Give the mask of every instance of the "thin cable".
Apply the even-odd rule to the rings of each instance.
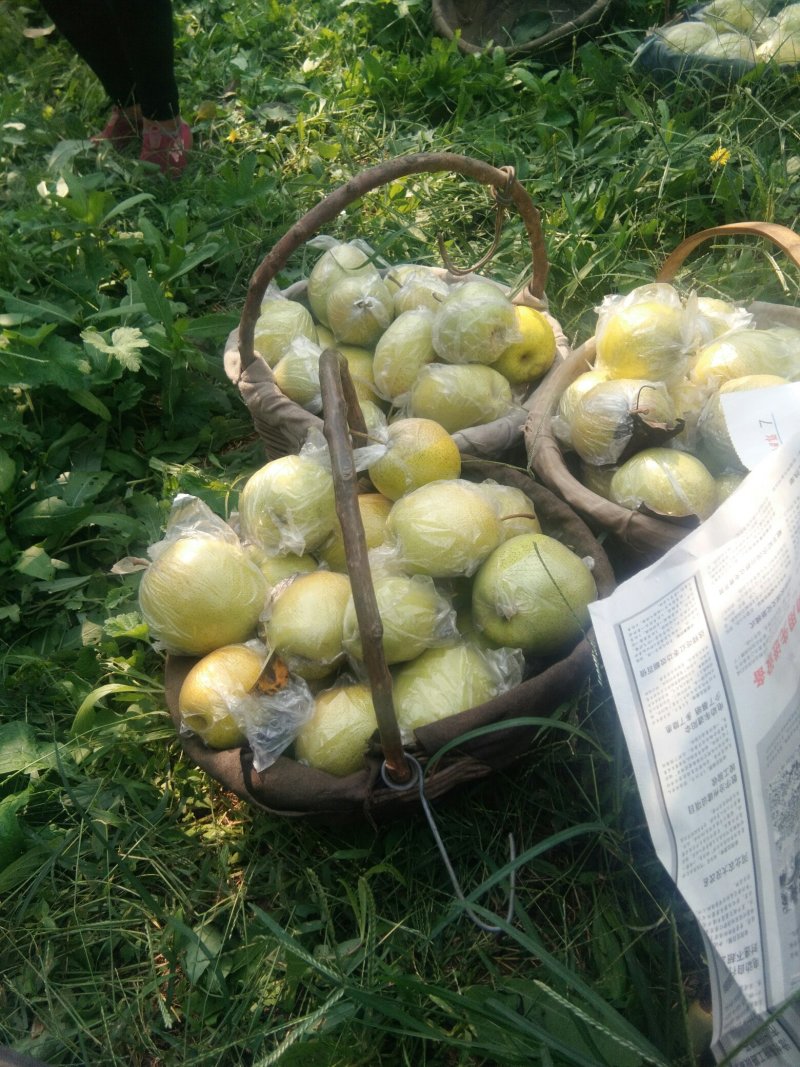
[[[408,782],[398,783],[392,780],[388,773],[385,761],[381,767],[381,777],[388,788],[398,791],[403,791],[417,785],[423,811],[456,895],[472,922],[487,933],[498,934],[503,933],[503,928],[483,921],[471,908],[461,887],[438,829],[424,790],[424,775],[420,763],[412,756],[406,753],[406,759],[412,770],[412,777]],[[509,877],[509,900],[505,923],[510,924],[513,917],[515,901],[515,870],[512,866]],[[509,862],[513,863],[516,858],[515,840],[513,834],[509,834]]]

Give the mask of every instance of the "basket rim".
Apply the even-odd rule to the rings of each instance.
[[[450,40],[456,40],[459,50],[466,54],[483,54],[493,47],[501,47],[507,54],[533,54],[546,51],[577,31],[600,21],[612,0],[593,0],[585,6],[585,10],[536,38],[522,44],[502,44],[490,39],[480,46],[466,39],[459,32],[462,28],[453,16],[455,15],[453,0],[432,0],[432,11],[434,27],[439,35]],[[530,8],[530,4],[521,4],[523,14]]]

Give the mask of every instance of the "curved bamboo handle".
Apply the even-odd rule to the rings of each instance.
[[[531,295],[537,298],[543,297],[549,266],[542,233],[540,215],[527,192],[511,172],[469,157],[450,153],[415,153],[389,160],[364,171],[333,191],[295,223],[264,258],[252,275],[239,326],[239,349],[242,369],[246,369],[254,360],[254,331],[263,296],[270,282],[285,264],[291,254],[317,232],[322,225],[335,219],[344,208],[368,192],[397,178],[416,173],[450,171],[462,174],[493,187],[501,204],[512,203],[523,219],[531,246],[532,258],[532,276],[528,286]]]
[[[712,227],[699,232],[681,242],[666,259],[656,277],[656,281],[671,282],[687,257],[701,244],[718,236],[750,236],[763,237],[770,240],[788,255],[796,266],[800,267],[800,237],[792,230],[780,224],[754,221],[746,221]]]

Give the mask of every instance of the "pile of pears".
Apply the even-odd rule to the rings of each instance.
[[[748,63],[771,62],[781,65],[793,65],[800,62],[800,3],[788,4],[773,15],[769,14],[772,4],[763,0],[713,0],[694,11],[691,18],[657,30],[655,35],[675,52],[695,55],[711,59],[740,60]]]
[[[724,300],[691,294],[685,301],[669,283],[655,283],[637,288],[624,296],[608,296],[598,309],[595,361],[561,395],[552,428],[564,451],[575,453],[580,481],[597,494],[620,505],[664,518],[705,520],[744,478],[746,471],[730,438],[721,399],[728,392],[780,386],[800,378],[800,330],[781,325],[758,329],[746,309]]]
[[[381,271],[357,242],[339,242],[324,250],[309,275],[304,301],[288,299],[275,287],[267,290],[255,328],[254,350],[270,366],[280,391],[315,415],[323,410],[318,368],[322,350],[334,345],[345,357],[369,427],[374,428],[401,416],[435,419],[450,433],[493,422],[518,407],[530,390],[530,384],[541,377],[553,363],[557,348],[555,333],[546,316],[533,308],[514,304],[501,286],[473,275],[459,282],[426,265],[400,264]]]

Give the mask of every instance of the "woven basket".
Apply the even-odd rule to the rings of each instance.
[[[525,438],[530,467],[536,476],[578,512],[596,533],[604,532],[608,538],[605,543],[619,573],[633,571],[657,559],[681,540],[687,534],[687,525],[631,510],[597,495],[580,482],[570,466],[570,457],[564,455],[553,432],[552,421],[562,393],[579,375],[593,366],[596,352],[595,341],[593,337],[551,371],[536,392],[525,429]],[[768,239],[784,251],[795,265],[800,266],[800,237],[787,228],[777,224],[757,222],[743,222],[708,228],[686,239],[666,259],[654,280],[662,282],[671,282],[688,256],[703,243],[718,237],[739,236],[754,236]],[[754,302],[747,306],[759,328],[782,323],[800,328],[800,309],[764,302]]]
[[[509,168],[499,169],[469,157],[446,153],[430,154],[423,153],[399,157],[365,171],[337,189],[301,218],[268,253],[253,275],[238,330],[229,335],[223,357],[226,374],[238,388],[270,459],[299,451],[311,428],[322,429],[322,419],[291,400],[279,389],[267,364],[253,352],[254,329],[265,290],[293,253],[325,224],[335,219],[344,208],[368,192],[400,177],[416,173],[453,171],[491,186],[498,201],[498,211],[512,204],[522,217],[531,248],[531,278],[525,288],[513,298],[515,303],[527,304],[545,315],[556,333],[557,361],[566,358],[570,350],[560,325],[548,313],[544,289],[549,267],[538,212]],[[532,383],[519,409],[495,421],[452,434],[462,454],[494,459],[511,458],[516,448],[523,454],[523,430],[531,397],[537,383]],[[303,301],[308,283],[303,281],[283,291],[285,296]],[[441,269],[440,275],[453,284],[465,278]]]
[[[270,768],[257,774],[249,746],[214,752],[192,735],[180,734],[186,755],[231,792],[273,814],[331,824],[357,821],[365,818],[376,823],[414,812],[421,807],[418,789],[391,789],[381,776],[384,765],[391,771],[401,767],[407,751],[424,766],[439,749],[479,727],[525,716],[547,716],[580,691],[594,666],[593,650],[588,633],[563,656],[529,664],[528,675],[519,686],[483,704],[415,730],[415,743],[403,750],[391,701],[391,681],[380,644],[380,627],[364,624],[359,610],[362,639],[379,728],[360,771],[340,778],[301,764],[283,755]],[[603,549],[570,507],[522,471],[488,461],[465,458],[461,476],[479,481],[489,478],[521,488],[531,499],[543,530],[555,536],[582,557],[592,556],[599,596],[607,595],[614,587],[614,575]],[[447,754],[426,778],[425,796],[433,800],[461,785],[476,781],[524,756],[539,727],[516,725],[469,739]],[[351,462],[340,461],[341,445],[334,446],[338,430],[325,388],[325,430],[331,450],[339,513],[353,591],[372,601],[373,620],[377,614],[356,498],[356,475]],[[171,656],[167,657],[165,683],[168,706],[178,728],[178,699],[181,683],[196,659]],[[328,351],[322,356],[325,369],[330,365]],[[342,426],[354,424],[351,416]],[[346,478],[336,475],[344,468]]]
[[[574,0],[537,0],[533,4],[515,0],[433,0],[432,7],[433,22],[436,32],[447,39],[456,39],[459,49],[465,53],[480,53],[498,45],[510,54],[536,55],[553,49],[565,40],[599,22],[609,6],[609,0],[595,0],[591,3]]]
[[[678,82],[689,85],[693,84],[708,89],[718,88],[724,89],[758,69],[761,76],[796,69],[796,65],[788,64],[781,65],[758,63],[742,59],[726,59],[683,52],[672,47],[659,35],[658,30],[651,30],[637,49],[632,60],[632,68],[646,74],[659,84],[666,85]],[[697,4],[680,12],[658,29],[663,29],[689,21],[695,21],[695,15],[708,4]]]

